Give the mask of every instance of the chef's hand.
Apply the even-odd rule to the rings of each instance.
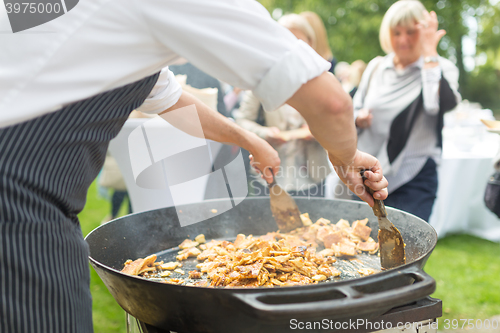
[[[273,183],[273,174],[276,175],[279,170],[280,160],[277,152],[265,140],[258,138],[259,139],[252,143],[255,147],[255,149],[251,150],[250,161],[251,166],[257,171],[261,173],[261,177],[268,183]]]
[[[380,163],[375,157],[366,153],[357,150],[353,161],[348,165],[335,165],[339,161],[331,157],[329,157],[339,177],[348,187],[351,191],[372,207],[374,203],[373,198],[380,200],[386,199],[388,195],[387,188],[388,183],[386,179],[383,175]],[[375,191],[373,197],[366,191],[364,185],[367,186]],[[360,170],[366,170],[364,174],[367,179],[364,183],[360,174]]]
[[[372,122],[373,116],[370,109],[369,109],[364,108],[359,110],[358,116],[356,118],[355,123],[358,128],[367,128],[371,126]]]

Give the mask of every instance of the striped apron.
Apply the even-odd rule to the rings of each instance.
[[[0,332],[11,333],[84,333],[93,332],[88,255],[88,247],[83,238],[77,215],[84,207],[88,188],[102,167],[109,141],[117,135],[130,112],[142,104],[157,81],[159,73],[139,81],[67,106],[56,112],[13,126],[0,130]]]

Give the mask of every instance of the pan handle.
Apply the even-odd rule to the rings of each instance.
[[[405,269],[392,271],[387,274],[381,273],[374,275],[370,281],[361,281],[344,285],[337,285],[333,283],[325,284],[323,288],[306,289],[283,292],[274,291],[257,293],[233,293],[235,297],[244,304],[246,309],[250,311],[259,318],[277,320],[282,319],[308,317],[338,319],[348,316],[372,313],[375,308],[384,311],[397,306],[406,304],[430,295],[435,289],[436,284],[435,280],[420,268],[415,266],[410,266]],[[411,281],[411,278],[415,281],[411,284],[401,285],[406,281]]]

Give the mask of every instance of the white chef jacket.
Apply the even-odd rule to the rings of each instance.
[[[133,82],[159,71],[176,60],[179,56],[184,57],[201,70],[230,84],[245,89],[251,89],[262,102],[266,110],[274,110],[283,104],[304,83],[326,71],[330,65],[308,46],[294,37],[290,32],[272,20],[264,7],[254,0],[85,0],[61,17],[39,26],[19,33],[0,33],[0,128],[55,111],[68,104]],[[5,12],[0,12],[0,30],[9,26]]]

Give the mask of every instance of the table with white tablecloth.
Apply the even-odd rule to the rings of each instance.
[[[436,230],[440,237],[455,233],[465,233],[493,241],[500,242],[500,219],[494,214],[488,210],[484,203],[484,193],[488,178],[494,173],[493,158],[498,150],[500,137],[494,134],[484,134],[481,139],[473,146],[464,151],[463,147],[451,140],[445,140],[443,146],[443,153],[442,160],[438,168],[438,176],[439,182],[437,196],[429,222]]]

